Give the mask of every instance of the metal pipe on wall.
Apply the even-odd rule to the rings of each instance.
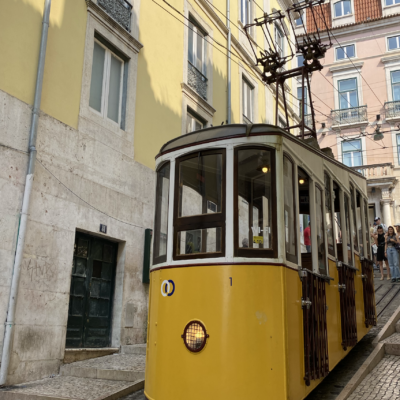
[[[45,60],[48,34],[51,0],[45,0],[42,27],[41,41],[40,45],[38,67],[33,108],[29,138],[29,155],[28,168],[22,206],[13,270],[5,328],[2,356],[0,370],[0,386],[4,386],[7,380],[9,366],[11,355],[11,346],[14,324],[15,326],[15,314],[19,283],[20,272],[27,226],[28,214],[33,182],[36,156],[36,142],[41,100]]]
[[[231,124],[231,38],[230,17],[230,0],[227,0],[227,17],[228,39],[228,46],[227,44],[228,52],[228,68],[227,75],[228,73],[227,80],[227,124]]]

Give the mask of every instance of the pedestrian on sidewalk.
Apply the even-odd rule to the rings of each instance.
[[[396,249],[398,242],[397,236],[393,227],[389,225],[388,232],[385,238],[385,256],[387,257],[391,275],[392,278],[392,282],[400,282],[400,277],[399,264],[398,253]]]
[[[381,223],[381,221],[380,217],[376,217],[374,220],[374,229],[373,233],[376,234],[377,234],[377,230],[380,225],[383,229],[384,233],[387,233],[388,229],[386,225],[383,223]]]
[[[382,226],[380,224],[377,228],[377,234],[374,234],[375,244],[376,244],[378,248],[377,253],[377,259],[379,266],[381,274],[381,276],[380,280],[383,280],[384,278],[383,266],[383,262],[386,258],[385,253],[385,245],[386,241],[385,238],[385,234]],[[390,276],[389,268],[387,268],[388,274],[386,279],[390,280]]]

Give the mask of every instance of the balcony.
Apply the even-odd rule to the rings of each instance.
[[[131,30],[131,23],[132,5],[126,0],[97,0],[99,6],[101,6],[106,12],[108,14],[130,33]]]
[[[385,111],[385,115],[386,119],[400,119],[400,100],[396,100],[398,101],[385,102],[384,107]]]
[[[189,86],[198,94],[205,100],[207,100],[207,91],[208,79],[194,66],[189,62],[188,63],[188,86]]]
[[[363,166],[353,167],[351,168],[362,174],[365,178],[370,179],[380,179],[393,176],[393,164],[391,163],[384,163],[380,164],[367,165]]]
[[[353,124],[361,125],[368,124],[367,107],[366,105],[364,106],[356,107],[345,109],[331,110],[331,117],[333,121],[333,126],[337,126]]]

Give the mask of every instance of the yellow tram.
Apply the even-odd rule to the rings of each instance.
[[[373,277],[368,230],[366,181],[360,174],[335,160],[329,148],[320,150],[314,139],[301,140],[274,125],[231,125],[209,128],[178,137],[163,146],[157,158],[156,209],[150,284],[145,391],[148,400],[261,399],[304,399],[376,322]]]

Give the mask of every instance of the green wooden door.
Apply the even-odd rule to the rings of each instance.
[[[74,348],[99,347],[108,347],[110,343],[111,323],[113,292],[116,264],[117,244],[101,239],[78,233],[75,239],[75,246],[73,259],[67,332],[66,347]]]

